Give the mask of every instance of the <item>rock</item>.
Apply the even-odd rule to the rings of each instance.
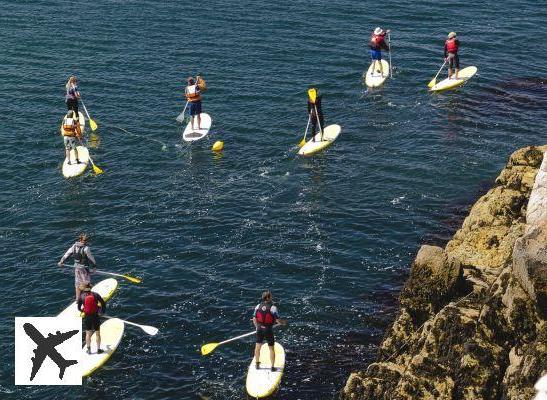
[[[400,296],[401,309],[380,347],[377,362],[371,364],[365,371],[352,374],[341,393],[341,399],[364,400],[386,399],[395,400],[425,399],[448,400],[464,399],[505,400],[528,400],[534,396],[533,384],[547,372],[547,325],[545,321],[547,280],[547,161],[543,161],[544,147],[526,147],[513,153],[493,188],[476,202],[462,226],[445,248],[425,245],[420,248]]]
[[[529,296],[537,303],[538,309],[544,319],[547,318],[547,224],[536,228],[523,237],[518,239],[514,247],[512,265],[514,274],[520,284]]]

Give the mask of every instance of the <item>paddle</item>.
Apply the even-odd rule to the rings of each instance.
[[[96,166],[94,162],[90,156],[88,156],[90,162],[91,162],[93,170],[96,175],[101,174],[104,172],[102,169],[97,166]]]
[[[186,111],[189,101],[187,101],[185,106],[182,112],[177,116],[176,121],[180,123],[184,122],[185,111]]]
[[[391,51],[391,45],[390,36],[390,32],[388,29],[387,34],[388,34],[388,38],[389,56],[389,60],[390,74],[390,78],[392,78],[392,68]]]
[[[99,270],[96,269],[94,272],[105,275],[116,276],[121,277],[133,283],[138,284],[142,282],[143,281],[139,278],[134,277],[127,275],[120,274],[111,272]],[[73,266],[74,265],[61,264],[61,266],[65,266],[75,268],[77,267]]]
[[[431,88],[436,85],[436,80],[438,76],[444,67],[447,61],[446,58],[445,60],[441,67],[433,79],[429,82],[428,87]]]
[[[201,347],[201,353],[202,355],[206,355],[212,352],[219,346],[223,344],[227,343],[246,337],[256,334],[256,330],[253,331],[236,337],[217,343],[210,343],[206,344]]]
[[[159,331],[158,329],[152,326],[145,325],[139,324],[116,317],[106,316],[108,315],[103,315],[101,316],[108,319],[112,319],[116,318],[129,325],[132,325],[140,328],[146,333],[152,336],[155,336]]]
[[[92,131],[95,131],[98,127],[95,121],[90,117],[88,112],[82,99],[80,97],[80,100],[81,102],[88,119],[90,123],[90,128],[91,126]]]
[[[316,101],[317,92],[316,89],[313,88],[308,90],[308,95],[314,106],[317,121],[321,135],[321,141],[323,141],[323,130],[321,126],[315,101]]]
[[[250,336],[256,333],[255,329],[254,331],[234,337],[235,338],[228,339],[224,341],[216,343],[210,343],[206,344],[201,347],[201,353],[202,355],[206,355],[214,351],[218,346],[246,337]],[[272,327],[275,328],[281,326],[287,325],[287,320],[283,319],[279,319],[277,320],[278,322]]]
[[[310,124],[311,118],[311,113],[310,113],[307,124],[304,135],[303,139],[300,141],[299,146],[299,147],[303,147],[305,145],[306,141],[306,137],[308,129]]]

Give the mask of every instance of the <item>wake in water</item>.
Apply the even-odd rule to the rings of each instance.
[[[166,151],[167,149],[167,144],[155,138],[152,138],[147,136],[136,134],[118,126],[112,125],[105,125],[103,126],[113,128],[123,132],[130,136],[131,136],[147,140],[155,142],[161,145],[162,147],[162,151]]]

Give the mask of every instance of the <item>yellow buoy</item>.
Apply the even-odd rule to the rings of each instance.
[[[213,144],[212,149],[212,151],[218,152],[223,150],[224,146],[224,142],[222,141],[217,141]]]

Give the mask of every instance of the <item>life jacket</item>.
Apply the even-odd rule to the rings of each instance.
[[[381,46],[384,40],[384,35],[375,35],[373,34],[370,41],[370,47],[374,50],[381,50]]]
[[[275,322],[275,317],[271,311],[272,304],[265,302],[266,303],[261,303],[255,313],[255,317],[260,326],[272,326]]]
[[[89,262],[88,258],[85,252],[85,250],[87,246],[86,245],[82,245],[80,242],[76,242],[75,247],[73,253],[73,257],[76,263],[86,266],[88,266]]]
[[[446,48],[448,53],[457,53],[459,47],[458,42],[456,38],[454,38],[446,40]]]
[[[87,315],[94,314],[98,313],[99,308],[97,304],[97,301],[94,294],[92,292],[88,292],[84,299],[83,310],[83,312]]]
[[[67,118],[65,117],[63,121],[62,130],[63,137],[64,136],[72,137],[77,136],[78,132],[77,131],[77,123],[78,123],[75,119],[71,118]]]
[[[199,88],[195,83],[194,85],[188,86],[187,86],[185,94],[188,101],[191,102],[196,102],[201,100],[201,95],[199,89]]]

